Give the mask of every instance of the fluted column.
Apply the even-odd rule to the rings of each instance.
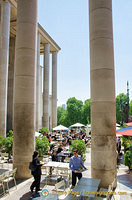
[[[6,137],[6,126],[7,108],[7,96],[8,78],[8,66],[9,48],[9,41],[10,23],[10,5],[8,1],[9,0],[1,0],[0,3],[0,136]]]
[[[15,56],[15,37],[11,37],[10,40],[9,55],[9,62],[8,77],[8,91],[7,106],[7,131],[12,130],[13,130],[13,111],[14,113],[13,106],[13,102],[14,86],[14,72]]]
[[[38,0],[32,0],[28,1],[26,0],[17,0],[17,23],[16,46],[15,70],[14,97],[14,132],[13,155],[13,167],[17,169],[17,178],[27,178],[31,176],[29,168],[29,163],[32,159],[32,154],[35,147],[34,143],[35,121],[35,107],[36,95],[35,91],[36,83],[36,50],[37,28],[37,6]]]
[[[57,52],[53,52],[52,55],[52,128],[56,126],[57,126]]]
[[[92,139],[91,165],[92,175],[93,178],[100,178],[101,182],[100,186],[107,187],[116,177],[116,137],[115,133],[116,121],[116,113],[115,90],[115,83],[114,62],[113,39],[112,14],[112,0],[89,0],[90,30],[90,69],[91,77],[90,75],[91,83],[91,117],[92,125],[91,129]]]
[[[37,62],[36,69],[37,67],[36,74],[36,131],[39,131],[39,120],[40,116],[39,118],[40,114],[40,35],[38,32],[37,39]]]
[[[48,128],[49,130],[49,68],[50,64],[49,66],[50,54],[50,44],[45,44],[44,47],[44,77],[43,75],[44,79],[43,94],[43,126]]]

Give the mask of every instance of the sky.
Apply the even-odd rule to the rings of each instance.
[[[61,48],[58,54],[58,73],[57,71],[58,78],[57,82],[58,88],[57,94],[58,98],[58,106],[65,104],[69,97],[74,97],[83,102],[90,97],[90,68],[89,35],[89,21],[88,0],[38,0],[38,22],[42,25],[45,30]],[[116,96],[121,93],[127,93],[127,81],[129,81],[129,87],[130,99],[132,99],[132,11],[132,0],[113,0],[113,25],[114,47],[115,78],[116,90]],[[51,93],[51,73],[50,75],[50,95]],[[51,72],[51,63],[50,61],[50,74]]]

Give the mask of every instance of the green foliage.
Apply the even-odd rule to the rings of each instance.
[[[129,104],[129,115],[132,116],[132,99]]]
[[[13,130],[9,130],[8,134],[7,132],[7,137],[13,137]]]
[[[132,169],[132,145],[131,143],[129,149],[131,150],[126,151],[125,155],[124,156],[124,164],[130,168],[128,169]]]
[[[42,127],[40,130],[41,133],[44,137],[44,134],[49,133],[49,131],[47,127]]]
[[[46,154],[47,153],[46,149],[47,151],[48,146],[50,146],[50,144],[47,138],[47,137],[44,136],[43,138],[39,137],[36,137],[36,149],[39,153],[39,156],[42,156]]]
[[[13,143],[13,137],[5,137],[7,138],[3,138],[1,142],[2,142],[2,148],[3,150],[2,151],[10,154],[9,155],[13,154],[12,153]]]
[[[124,146],[124,151],[126,152],[127,149],[129,149],[131,142],[131,137],[127,136],[123,136],[122,139],[122,146]]]
[[[78,149],[78,154],[81,155],[83,161],[85,161],[86,157],[85,158],[86,147],[86,143],[85,145],[84,141],[80,140],[73,140],[71,145],[70,145],[69,149],[72,153],[74,150],[74,149]]]
[[[82,122],[83,124],[87,124],[91,123],[91,106],[90,99],[87,99],[84,103],[83,107],[82,108]]]
[[[67,126],[67,110],[66,110],[62,107],[58,107],[57,110],[57,123],[58,125],[63,124],[61,125]]]
[[[67,102],[67,111],[68,125],[69,127],[72,123],[73,124],[77,122],[80,122],[82,118],[82,112],[83,102],[79,100],[78,100],[74,97],[70,98],[69,98]]]
[[[117,123],[124,122],[125,120],[125,114],[124,109],[126,105],[126,103],[129,103],[129,97],[126,95],[122,93],[120,94],[116,97],[116,119]]]

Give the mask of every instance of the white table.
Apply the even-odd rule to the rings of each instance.
[[[57,167],[61,168],[65,168],[69,169],[69,163],[60,162],[50,161],[48,162],[41,167],[43,168],[43,166],[46,167],[52,167],[57,168]]]

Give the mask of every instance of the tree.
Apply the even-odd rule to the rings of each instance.
[[[58,107],[57,110],[57,124],[60,125],[60,124],[66,126],[67,126],[67,121],[66,123],[67,117],[66,118],[67,114],[67,111],[62,107]]]
[[[82,112],[83,102],[79,100],[78,100],[74,97],[70,98],[69,98],[67,102],[67,117],[66,115],[67,119],[67,123],[68,123],[67,125],[69,126],[77,122],[81,122],[82,118]]]
[[[87,99],[84,103],[82,110],[82,123],[85,124],[89,124],[91,121],[91,106],[90,99]]]
[[[132,99],[129,104],[129,115],[132,116]]]
[[[46,127],[42,127],[40,130],[40,131],[43,136],[48,133],[49,133],[49,129]]]
[[[126,110],[127,107],[125,106],[128,105],[129,101],[129,97],[126,95],[122,93],[120,94],[116,97],[116,119],[117,123],[120,123],[120,121],[122,125],[124,121],[125,122],[126,122],[126,118],[125,120],[126,117],[126,113],[127,115]]]

